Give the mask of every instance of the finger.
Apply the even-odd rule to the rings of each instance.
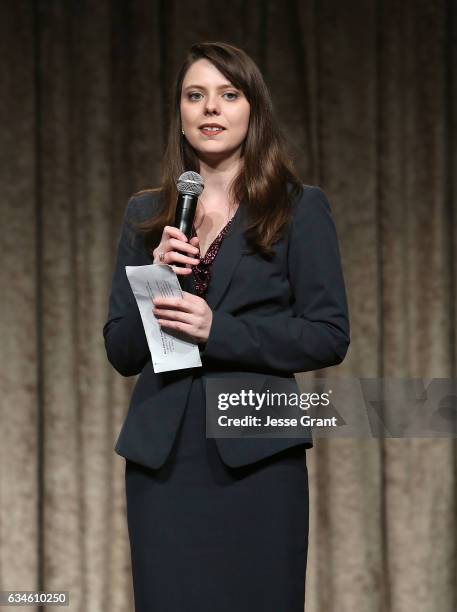
[[[153,312],[157,319],[171,320],[175,321],[179,321],[184,323],[191,324],[194,320],[194,315],[188,312],[177,310],[172,310],[160,308],[154,308]]]
[[[182,293],[183,298],[182,298],[184,301],[194,305],[195,306],[202,305],[202,306],[206,304],[205,300],[199,296],[196,295],[183,290]]]
[[[177,228],[172,226],[165,226],[163,230],[163,233],[167,239],[170,238],[175,238],[185,242],[188,242],[187,236],[181,231]]]
[[[184,255],[175,251],[170,251],[164,252],[163,262],[171,265],[174,263],[180,263],[194,265],[198,265],[200,260],[197,258]]]
[[[182,291],[182,297],[166,297],[160,296],[153,298],[152,302],[154,306],[158,307],[167,308],[178,308],[182,309],[187,310],[192,307],[192,302],[199,301],[203,300],[198,296],[196,296],[186,291]]]
[[[152,300],[154,308],[158,308],[180,310],[186,312],[194,312],[195,307],[195,303],[191,300],[183,298],[177,297],[157,297]]]
[[[182,275],[188,275],[192,274],[192,268],[188,267],[184,267],[174,266],[171,265],[171,267],[176,274],[177,276]]]
[[[171,238],[166,242],[165,247],[165,251],[182,251],[186,253],[195,257],[198,254],[199,250],[197,247],[191,244],[185,243],[181,240],[175,238]]]
[[[195,330],[193,326],[179,321],[172,321],[163,319],[159,319],[158,322],[162,328],[166,328],[167,329],[172,330],[183,333],[189,336],[190,340],[194,342],[198,342],[198,338],[195,334]]]

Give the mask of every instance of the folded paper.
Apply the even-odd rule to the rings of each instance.
[[[185,339],[184,335],[174,331],[166,331],[160,327],[153,312],[153,299],[157,297],[183,297],[178,278],[171,266],[164,264],[152,264],[140,266],[125,266],[127,277],[138,305],[151,355],[154,372],[162,372],[202,366],[198,345]]]

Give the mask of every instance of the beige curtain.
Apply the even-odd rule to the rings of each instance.
[[[0,7],[1,224],[0,229],[2,292],[0,303],[1,362],[0,527],[0,590],[69,590],[72,612],[133,611],[123,478],[124,461],[112,451],[135,380],[121,378],[106,361],[102,336],[117,238],[128,195],[141,188],[156,185],[167,123],[168,87],[187,47],[197,40],[224,40],[244,47],[262,67],[303,182],[320,185],[329,196],[338,230],[350,306],[352,343],[344,364],[320,374],[343,377],[456,377],[456,40],[455,0],[245,1],[214,1],[5,0]],[[456,443],[453,439],[319,440],[308,454],[311,516],[305,612],[454,612],[457,607],[456,515],[457,511]]]

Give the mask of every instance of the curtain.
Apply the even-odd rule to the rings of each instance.
[[[260,66],[273,97],[275,108],[302,181],[321,186],[329,197],[338,233],[349,301],[352,343],[342,365],[316,374],[335,377],[456,378],[456,369],[456,29],[457,11],[454,0],[350,0],[226,1],[92,0],[5,0],[0,7],[1,224],[0,375],[1,384],[0,505],[0,590],[69,590],[71,611],[89,612],[134,610],[125,510],[124,460],[112,450],[125,414],[134,380],[120,377],[107,362],[102,335],[121,220],[129,196],[139,189],[158,185],[160,162],[167,130],[170,87],[187,48],[196,41],[221,40],[243,47]],[[457,445],[452,438],[385,439],[318,439],[307,455],[310,480],[310,533],[305,612],[451,612],[457,608],[456,516],[457,512]],[[317,373],[298,374],[303,383]]]

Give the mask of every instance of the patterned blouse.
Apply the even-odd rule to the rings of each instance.
[[[203,258],[201,258],[199,264],[192,266],[192,270],[195,282],[196,294],[203,298],[206,295],[211,277],[211,266],[218,252],[223,239],[228,232],[234,219],[235,214],[225,226],[214,240],[209,247]],[[192,228],[192,237],[198,236],[197,235],[194,225]]]

